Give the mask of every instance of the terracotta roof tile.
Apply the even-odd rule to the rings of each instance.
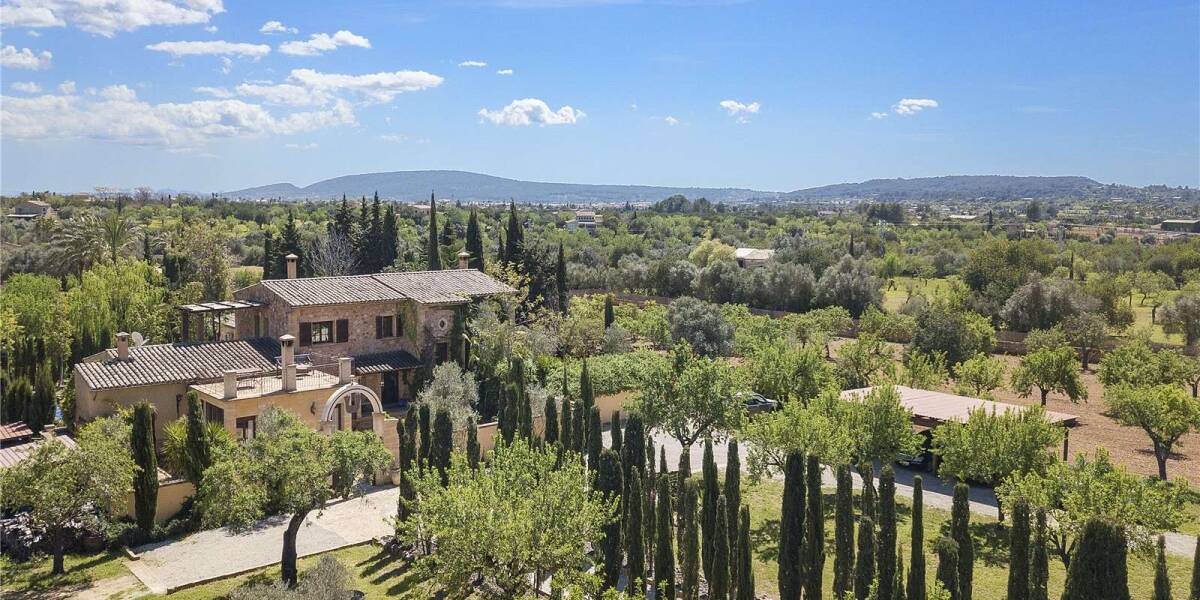
[[[249,338],[241,340],[206,342],[185,342],[131,347],[129,360],[119,360],[113,348],[99,355],[100,359],[77,364],[75,368],[91,390],[95,390],[219,379],[226,369],[259,369],[267,371],[275,369],[275,357],[280,354],[278,341],[267,338]]]

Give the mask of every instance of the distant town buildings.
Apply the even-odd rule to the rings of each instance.
[[[1200,219],[1169,219],[1162,221],[1161,226],[1162,231],[1166,231],[1190,233],[1200,233]]]
[[[775,250],[771,249],[743,248],[736,248],[735,253],[735,259],[739,266],[745,268],[751,268],[762,267],[774,257]]]
[[[584,229],[590,232],[594,232],[597,226],[602,223],[602,217],[597,215],[593,210],[575,210],[575,218],[571,220],[566,221],[565,226],[567,230],[572,231],[579,229]]]
[[[9,218],[22,219],[31,219],[48,216],[54,216],[54,209],[46,202],[38,200],[26,200],[15,204],[13,208],[13,212],[7,215]]]

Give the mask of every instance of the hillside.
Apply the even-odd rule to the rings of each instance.
[[[224,198],[239,199],[327,200],[345,195],[352,197],[369,196],[376,192],[387,199],[416,200],[427,198],[434,191],[438,197],[464,201],[505,202],[511,199],[521,202],[535,203],[610,202],[654,202],[678,193],[690,198],[705,197],[714,202],[728,202],[777,197],[777,193],[734,188],[665,187],[632,185],[602,185],[522,181],[468,172],[467,171],[403,171],[342,176],[299,187],[289,183],[281,183],[221,193]]]
[[[951,176],[903,179],[874,179],[859,183],[845,183],[798,190],[784,194],[784,198],[796,200],[813,200],[841,198],[892,200],[932,200],[985,198],[998,199],[1086,197],[1103,186],[1092,179],[1073,176],[1041,177],[988,175],[984,176]]]

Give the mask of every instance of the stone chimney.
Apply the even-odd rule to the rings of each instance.
[[[295,337],[289,334],[285,334],[279,338],[281,349],[282,387],[283,391],[294,391],[296,388],[296,366],[294,363],[294,347]],[[291,264],[295,264],[293,259]]]
[[[124,361],[129,359],[129,342],[130,334],[126,332],[120,332],[116,334],[117,342],[117,359]]]
[[[293,253],[290,253],[285,256],[286,266],[286,279],[297,279],[297,262],[299,257]]]
[[[353,359],[350,357],[338,357],[338,363],[339,383],[343,384],[353,382]]]
[[[458,263],[457,269],[468,269],[468,262],[471,256],[471,254],[465,250],[461,250],[457,255]]]
[[[225,370],[223,373],[223,399],[234,399],[237,397],[238,389],[238,370]]]

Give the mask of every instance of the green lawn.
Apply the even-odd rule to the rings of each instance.
[[[398,559],[381,553],[379,547],[369,544],[340,549],[326,554],[336,557],[350,571],[354,589],[364,592],[367,598],[389,597],[419,599],[432,597],[432,585],[415,577],[404,570],[404,564]],[[151,598],[166,598],[172,600],[206,600],[225,597],[232,590],[249,582],[273,582],[279,579],[280,571],[278,565],[235,577],[221,580],[181,590],[165,596],[147,596]],[[299,566],[301,576],[324,555],[316,555],[300,559]]]
[[[891,290],[885,280],[883,290],[883,307],[885,311],[896,312],[901,308],[908,298],[906,286],[911,284],[914,288],[914,294],[924,294],[931,302],[949,289],[947,279],[939,278],[931,278],[924,282],[916,278],[902,276],[894,278],[895,286]]]
[[[51,576],[52,559],[48,557],[22,562],[15,562],[6,557],[0,557],[0,580],[5,593],[13,593],[19,598],[23,593],[33,598],[50,590],[65,592],[86,588],[93,582],[130,574],[122,564],[123,554],[116,552],[107,552],[88,556],[67,555],[64,559],[65,574]]]
[[[758,483],[743,490],[743,500],[750,507],[754,550],[756,593],[777,596],[777,541],[782,483],[771,480]],[[973,598],[977,600],[1004,600],[1007,594],[1008,559],[1007,554],[1008,527],[992,518],[972,514],[972,530],[976,543]],[[1129,562],[1129,581],[1131,596],[1135,598],[1151,598],[1154,575],[1153,562],[1147,558],[1131,555]],[[1168,557],[1168,565],[1176,597],[1183,597],[1190,584],[1191,570],[1190,557]],[[833,491],[825,490],[827,552],[824,581],[826,593],[832,595]],[[948,527],[949,512],[927,508],[924,513],[925,539],[928,544],[942,534],[942,527]],[[898,543],[906,548],[904,564],[908,568],[908,542],[911,538],[909,523],[912,503],[901,497],[898,510],[899,522]],[[1061,596],[1065,575],[1061,562],[1051,557],[1049,597],[1054,598]],[[926,559],[927,581],[934,581],[937,559],[929,552]]]

